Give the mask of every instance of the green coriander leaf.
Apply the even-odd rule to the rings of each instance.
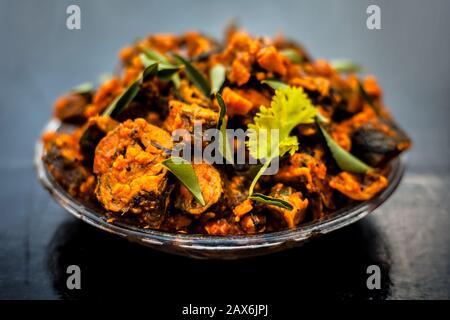
[[[252,195],[257,182],[264,172],[266,171],[270,164],[273,159],[274,158],[269,158],[268,160],[267,158],[263,166],[260,167],[253,179],[251,184],[249,188],[249,193],[250,197]]]
[[[287,153],[293,154],[298,148],[298,140],[296,136],[291,136],[290,133],[295,127],[301,124],[313,123],[318,110],[313,105],[305,93],[302,88],[295,88],[287,86],[276,90],[272,100],[270,109],[262,105],[259,111],[253,119],[254,123],[249,125],[247,146],[252,157],[256,159],[265,160],[264,164],[254,178],[249,189],[249,195],[252,195],[256,183],[269,166],[271,161],[276,157],[280,157]],[[277,135],[272,134],[277,133]]]
[[[185,71],[187,76],[192,83],[207,97],[208,97],[211,91],[211,89],[208,81],[200,71],[192,64],[188,61],[182,57],[174,53],[173,56],[177,61],[185,66]]]
[[[285,88],[276,90],[272,100],[270,109],[264,106],[260,107],[259,111],[253,119],[254,123],[249,125],[249,140],[247,144],[251,155],[256,159],[272,159],[274,154],[282,156],[288,152],[293,154],[298,148],[297,136],[290,136],[291,131],[298,125],[303,124],[313,123],[318,110],[313,105],[305,93],[302,88],[285,87]],[[273,135],[278,133],[278,137]]]

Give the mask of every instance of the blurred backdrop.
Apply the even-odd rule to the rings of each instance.
[[[219,37],[228,21],[234,19],[251,33],[262,35],[284,34],[304,44],[315,58],[348,58],[361,64],[371,73],[377,76],[385,92],[385,99],[402,126],[413,135],[415,147],[410,153],[409,165],[413,168],[448,167],[449,161],[444,155],[449,155],[449,111],[450,37],[448,32],[450,24],[450,2],[445,0],[431,0],[425,4],[419,0],[372,1],[350,0],[337,1],[333,0],[308,1],[294,0],[277,1],[255,0],[159,0],[94,0],[89,1],[71,0],[22,0],[16,1],[0,0],[0,37],[1,41],[0,60],[0,132],[2,137],[17,137],[2,140],[2,150],[9,150],[0,154],[0,162],[14,166],[30,161],[34,140],[50,114],[54,98],[80,82],[96,80],[100,74],[111,72],[117,60],[117,52],[121,47],[137,38],[153,32],[181,32],[192,28]],[[370,3],[381,7],[382,30],[368,30],[366,26],[366,9]],[[66,7],[75,3],[81,8],[81,30],[67,30],[66,25]]]
[[[323,0],[319,1],[283,0],[272,1],[258,0],[135,0],[131,1],[119,0],[0,0],[0,206],[0,297],[31,298],[41,297],[48,298],[61,297],[46,266],[46,260],[57,259],[62,247],[65,261],[71,261],[70,250],[78,247],[76,243],[69,248],[52,242],[69,219],[36,182],[32,166],[33,146],[52,111],[53,101],[71,87],[86,81],[94,81],[102,74],[111,72],[115,66],[119,49],[139,37],[158,32],[182,32],[188,29],[198,30],[220,38],[226,23],[233,19],[252,34],[271,35],[281,33],[302,43],[314,58],[346,58],[359,63],[378,78],[385,93],[385,101],[400,124],[413,137],[414,147],[408,154],[408,172],[402,187],[383,209],[385,213],[365,220],[383,241],[381,246],[364,238],[360,264],[365,265],[368,252],[386,262],[392,286],[382,297],[412,298],[449,297],[449,204],[448,195],[449,145],[450,0],[389,0]],[[67,30],[66,25],[66,7],[75,3],[81,7],[81,30]],[[381,7],[381,30],[368,30],[366,26],[366,9],[372,3]],[[354,243],[349,232],[338,244]],[[86,261],[97,261],[93,251],[85,256]],[[85,247],[89,251],[89,238],[83,238]],[[359,255],[348,254],[347,259],[358,259]],[[86,230],[78,225],[68,230]],[[139,251],[138,255],[147,256],[149,251]],[[352,233],[365,233],[364,229],[358,229]],[[77,258],[84,255],[75,249]],[[94,229],[94,240],[100,234]],[[330,241],[318,248],[327,248]],[[67,242],[80,238],[78,234]],[[385,248],[390,249],[388,259]]]

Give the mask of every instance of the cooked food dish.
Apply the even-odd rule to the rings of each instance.
[[[45,132],[42,138],[44,146],[44,163],[58,184],[79,201],[99,206],[109,223],[120,221],[144,228],[158,229],[169,232],[217,235],[252,234],[295,228],[304,223],[323,219],[337,210],[355,202],[370,200],[389,185],[387,175],[391,160],[410,147],[410,140],[394,121],[382,101],[382,92],[374,76],[359,77],[355,64],[312,59],[300,45],[282,38],[253,37],[241,30],[229,28],[223,43],[196,32],[188,32],[182,35],[163,34],[151,35],[120,51],[120,68],[96,88],[86,85],[71,90],[55,102],[54,117],[74,128],[68,132]],[[197,151],[204,155],[214,141],[216,148],[212,157],[196,157]],[[244,140],[230,136],[231,130],[248,132]],[[276,132],[276,136],[267,136],[267,132]],[[181,131],[181,141],[174,136]]]

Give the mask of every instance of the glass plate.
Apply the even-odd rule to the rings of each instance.
[[[159,250],[180,255],[197,258],[209,258],[230,259],[248,257],[272,253],[302,244],[307,241],[341,228],[353,223],[369,214],[390,197],[401,181],[404,171],[404,164],[400,157],[395,159],[391,162],[391,168],[389,176],[389,186],[372,199],[368,201],[353,204],[337,211],[321,220],[303,224],[298,228],[264,234],[229,236],[215,236],[192,234],[179,234],[141,228],[119,222],[109,223],[102,212],[87,207],[71,196],[55,181],[42,160],[43,146],[40,140],[36,143],[34,160],[38,178],[54,199],[64,208],[76,217],[104,231],[110,232],[134,242]],[[43,131],[62,131],[68,129],[62,124],[57,120],[53,119],[47,125]]]

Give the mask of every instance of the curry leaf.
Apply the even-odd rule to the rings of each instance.
[[[374,99],[370,96],[369,95],[364,88],[362,83],[360,81],[358,84],[359,92],[364,101],[368,103],[373,109],[377,115],[381,115],[382,112],[381,111],[379,105],[377,105]]]
[[[220,93],[216,93],[215,96],[220,107],[219,119],[218,121],[217,128],[219,131],[220,136],[219,139],[219,149],[223,157],[228,163],[233,164],[234,162],[233,156],[231,151],[232,151],[227,134],[226,127],[227,129],[226,110],[226,106]]]
[[[156,51],[145,47],[141,47],[141,49],[147,58],[157,61],[165,62],[166,63],[170,63],[167,57]]]
[[[248,198],[265,204],[266,204],[280,207],[289,210],[293,210],[293,206],[287,201],[277,198],[258,193],[254,193]]]
[[[197,201],[203,206],[205,205],[201,190],[199,185],[198,178],[193,168],[191,163],[184,159],[180,157],[172,157],[167,159],[162,162],[162,165],[168,169],[185,187],[189,190]]]
[[[219,63],[213,66],[210,71],[211,87],[211,94],[215,94],[215,93],[219,92],[222,86],[225,81],[225,74],[226,70],[224,66]]]
[[[355,173],[366,173],[370,170],[372,170],[372,168],[354,156],[349,152],[344,149],[332,139],[332,138],[324,128],[320,124],[318,120],[316,125],[318,125],[326,141],[327,145],[330,150],[333,157],[341,170],[350,172]]]
[[[92,83],[90,82],[85,82],[74,87],[70,90],[71,92],[79,94],[83,94],[91,92],[94,90],[94,87]]]
[[[109,116],[112,118],[114,118],[123,111],[134,98],[138,92],[139,90],[140,85],[140,81],[136,80],[126,89],[116,98],[114,100],[103,113],[102,115],[105,116]]]
[[[144,71],[143,69],[141,76],[134,82],[138,82],[140,84],[144,81],[156,75],[158,71],[159,65],[158,63],[154,63],[145,67]]]
[[[182,57],[174,53],[173,55],[174,57],[177,61],[185,66],[185,70],[186,74],[189,79],[205,96],[209,96],[209,95],[211,91],[208,81],[198,69],[188,61]]]
[[[331,65],[337,72],[342,73],[357,73],[361,71],[362,71],[362,67],[359,65],[349,60],[331,60]]]
[[[101,84],[110,80],[114,77],[113,74],[107,73],[103,73],[98,76],[97,81],[100,85]]]
[[[146,66],[158,62],[159,64],[158,73],[158,77],[164,80],[170,79],[174,85],[177,90],[180,86],[180,78],[177,72],[180,70],[180,67],[172,64],[165,56],[154,50],[147,48],[140,48],[144,53],[140,55],[140,58],[145,67]]]
[[[157,63],[147,66],[137,79],[117,97],[114,100],[106,109],[102,114],[104,116],[109,116],[113,118],[117,117],[129,104],[134,98],[137,94],[139,90],[143,80],[155,75],[157,71],[158,67]]]
[[[280,89],[284,89],[288,87],[288,85],[279,80],[273,79],[269,79],[261,81],[261,83],[266,84],[275,90]]]
[[[283,49],[285,50],[281,50],[280,53],[287,58],[293,63],[298,64],[302,63],[304,59],[303,58],[298,52],[297,50],[293,49]]]
[[[140,57],[142,64],[143,62],[144,67],[147,67],[153,64],[157,64],[158,68],[158,70],[157,74],[158,78],[167,80],[172,79],[172,78],[181,68],[182,67],[178,66],[159,60],[149,59],[146,55],[142,54],[141,53]]]

